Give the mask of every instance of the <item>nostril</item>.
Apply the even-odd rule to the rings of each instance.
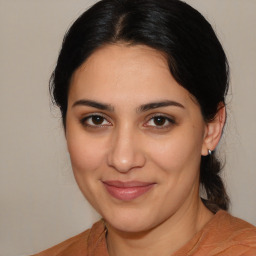
[[[135,139],[136,135],[136,131],[131,128],[131,124],[126,122],[119,126],[117,130],[113,133],[113,137],[111,139],[111,148],[109,148],[108,156],[107,157],[108,165],[115,169],[119,172],[128,172],[134,168],[138,168],[144,166],[145,160],[142,149],[137,142],[139,141]]]
[[[119,172],[127,172],[135,168],[140,168],[144,166],[145,162],[145,158],[142,152],[137,151],[133,150],[125,151],[118,151],[116,147],[115,149],[108,153],[108,165],[113,168],[117,170]]]

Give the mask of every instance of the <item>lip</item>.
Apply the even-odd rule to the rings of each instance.
[[[141,196],[151,190],[155,184],[156,183],[151,183],[136,181],[123,182],[121,181],[102,181],[106,189],[110,195],[117,199],[124,201],[130,201],[135,199]]]

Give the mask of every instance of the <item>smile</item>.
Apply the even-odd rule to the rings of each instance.
[[[141,196],[151,190],[155,184],[156,183],[149,183],[134,181],[127,182],[115,181],[103,181],[103,183],[108,193],[115,198],[124,201],[130,201],[135,199]]]

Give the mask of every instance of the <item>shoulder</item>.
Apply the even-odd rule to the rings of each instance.
[[[256,256],[256,229],[254,226],[247,222],[231,215],[227,211],[219,210],[214,216],[205,226],[205,227],[196,234],[187,244],[174,254],[176,256],[182,256],[186,255],[195,256],[203,256],[207,255],[212,256]]]
[[[213,225],[215,226],[215,230],[224,232],[223,236],[231,237],[229,238],[235,239],[235,237],[239,237],[242,239],[239,241],[246,240],[247,240],[248,237],[252,237],[256,239],[256,227],[253,225],[239,218],[233,216],[227,212],[220,210],[216,215],[215,219],[212,224]]]
[[[208,224],[202,233],[201,239],[204,240],[203,247],[208,246],[211,248],[212,255],[224,255],[241,256],[239,255],[248,256],[256,256],[256,227],[249,223],[243,220],[238,218],[231,215],[227,212],[223,211],[219,211],[212,220]]]
[[[105,236],[105,232],[104,225],[103,221],[97,221],[92,227],[92,228],[85,231],[75,236],[68,239],[63,242],[48,249],[37,254],[33,255],[34,256],[85,256],[89,254],[89,252],[95,250],[95,247],[99,246],[100,243],[104,244],[100,246],[104,248]]]

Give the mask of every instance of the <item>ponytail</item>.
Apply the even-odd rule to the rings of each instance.
[[[228,210],[230,201],[228,195],[227,195],[225,187],[221,177],[220,178],[221,165],[220,161],[216,158],[214,152],[212,152],[212,153],[206,156],[202,156],[201,162],[200,175],[200,183],[203,187],[206,193],[207,197],[207,199],[202,199],[203,202],[208,209],[214,213],[216,213],[219,209]]]

